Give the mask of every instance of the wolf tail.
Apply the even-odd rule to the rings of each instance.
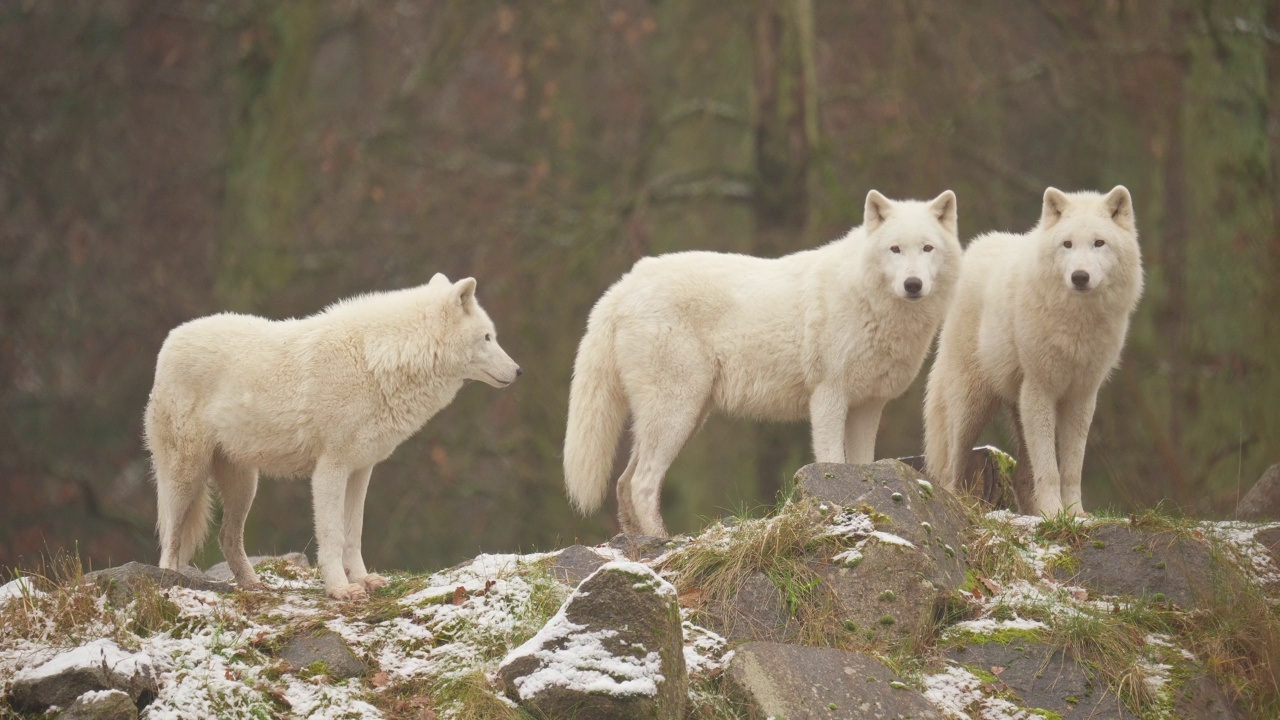
[[[619,439],[626,417],[628,408],[614,351],[614,331],[607,312],[607,296],[593,313],[577,353],[571,385],[564,455],[565,478],[567,494],[579,512],[585,515],[598,509],[605,499]]]

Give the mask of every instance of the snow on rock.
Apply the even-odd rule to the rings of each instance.
[[[1002,698],[988,696],[982,691],[983,680],[962,667],[949,666],[943,672],[925,676],[923,680],[925,687],[924,697],[948,718],[955,720],[968,720],[975,717],[984,720],[1029,720],[1034,717],[1029,712]],[[975,715],[970,715],[969,709],[976,711]]]
[[[44,593],[36,588],[34,584],[29,577],[22,576],[0,587],[0,606],[3,606],[8,600],[16,598],[40,596]]]
[[[144,695],[151,696],[159,689],[151,658],[147,653],[132,653],[122,649],[112,640],[100,639],[62,653],[41,664],[19,670],[12,676],[12,695],[15,706],[32,710],[41,710],[50,706],[67,706],[85,692],[116,689],[125,691],[135,700]]]

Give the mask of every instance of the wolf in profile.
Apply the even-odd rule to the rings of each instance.
[[[360,549],[366,491],[373,467],[449,403],[468,378],[500,388],[511,384],[523,372],[498,344],[493,323],[475,299],[476,281],[470,277],[453,284],[439,273],[425,286],[347,298],[310,317],[278,321],[228,312],[192,320],[171,331],[159,352],[153,388],[145,412],[145,436],[154,464],[162,567],[176,570],[188,564],[205,537],[209,513],[208,487],[211,479],[223,501],[220,547],[239,586],[261,587],[243,547],[243,526],[256,492],[258,475],[311,478],[319,571],[329,596],[356,600],[387,581],[367,571]]]
[[[1021,438],[1022,456],[1030,461],[1034,487],[1016,486],[1020,511],[1053,516],[1065,510],[1082,515],[1081,478],[1087,436],[1100,386],[1118,364],[1130,320],[1143,289],[1143,273],[1132,200],[1127,189],[1119,185],[1106,194],[1092,192],[1064,193],[1051,187],[1044,192],[1040,223],[1026,235],[991,233],[972,240],[964,255],[956,296],[943,324],[937,356],[928,377],[925,410],[927,472],[949,490],[966,482],[961,476],[969,450],[1000,404],[1011,406]]]
[[[891,201],[873,189],[866,198],[864,224],[825,246],[773,259],[712,252],[682,252],[642,259],[601,297],[593,309],[577,354],[571,388],[564,460],[568,496],[582,513],[594,511],[604,500],[620,433],[630,412],[634,439],[630,460],[617,482],[619,517],[624,532],[666,536],[658,502],[664,475],[681,449],[714,407],[747,418],[778,420],[810,419],[814,454],[819,462],[872,462],[878,425],[885,403],[901,394],[917,375],[953,292],[962,251],[957,238],[957,202],[951,190],[930,201]]]

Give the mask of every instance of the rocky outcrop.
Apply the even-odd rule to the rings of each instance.
[[[1236,519],[1250,521],[1280,520],[1280,462],[1267,469],[1253,486],[1239,502],[1235,512]]]
[[[309,669],[332,678],[341,679],[354,677],[364,674],[368,666],[355,655],[339,635],[327,630],[319,630],[295,635],[282,646],[277,655],[282,660],[295,672]]]
[[[132,699],[125,692],[117,690],[106,690],[85,693],[77,698],[65,711],[57,716],[59,720],[137,720],[138,710]]]
[[[39,712],[51,706],[67,707],[86,693],[110,690],[123,691],[133,703],[144,705],[158,692],[157,675],[150,657],[141,653],[136,654],[123,650],[112,640],[100,639],[58,655],[44,663],[15,673],[10,684],[11,704],[20,709]]]
[[[870,655],[831,648],[806,647],[786,644],[753,642],[738,646],[730,663],[727,676],[733,692],[743,704],[752,720],[777,717],[789,720],[825,720],[841,718],[874,718],[888,720],[943,720],[944,716],[917,692],[913,691],[892,670]]]
[[[105,590],[108,600],[115,605],[123,606],[132,600],[140,587],[158,588],[179,587],[225,593],[233,592],[235,587],[228,583],[214,581],[138,562],[130,562],[119,566],[85,574],[85,580],[96,584]]]
[[[1057,566],[1053,573],[1060,579],[1083,586],[1100,595],[1146,597],[1166,600],[1183,607],[1193,607],[1208,594],[1217,566],[1208,546],[1173,531],[1158,531],[1136,528],[1126,524],[1103,524],[1090,528],[1087,539],[1074,550],[1078,563]]]
[[[682,717],[688,692],[681,621],[675,589],[644,564],[612,561],[584,580],[540,633],[505,657],[498,671],[508,696],[537,717],[553,720],[574,717],[595,717],[621,720]]]
[[[552,576],[562,583],[570,587],[575,587],[607,562],[606,558],[593,550],[581,545],[574,545],[561,551],[546,563],[548,569]]]

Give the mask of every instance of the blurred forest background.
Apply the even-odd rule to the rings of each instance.
[[[830,241],[861,221],[863,198],[873,187],[896,199],[958,192],[962,239],[990,230],[1026,231],[1037,221],[1044,187],[1105,190],[1124,183],[1134,196],[1149,282],[1119,370],[1101,392],[1086,462],[1086,507],[1130,509],[1160,504],[1197,516],[1223,517],[1280,451],[1280,10],[1275,0],[988,0],[981,2],[842,0],[606,0],[524,3],[463,0],[268,2],[261,0],[5,0],[0,14],[0,566],[32,565],[42,554],[73,547],[96,567],[133,559],[156,562],[154,496],[140,426],[158,348],[169,329],[193,317],[230,309],[280,318],[312,313],[344,295],[423,283],[435,272],[479,278],[478,294],[526,376],[505,391],[474,384],[375,471],[366,513],[365,557],[374,568],[435,568],[477,553],[601,541],[617,530],[609,509],[582,520],[564,500],[560,459],[572,359],[592,302],[641,255],[696,248],[778,255]],[[664,507],[672,531],[686,531],[735,508],[772,502],[781,484],[810,457],[806,425],[764,425],[717,418],[696,437],[670,472]],[[308,483],[264,481],[250,519],[249,552],[313,549]],[[920,453],[922,377],[886,410],[877,456]],[[201,564],[219,559],[212,533]]]

